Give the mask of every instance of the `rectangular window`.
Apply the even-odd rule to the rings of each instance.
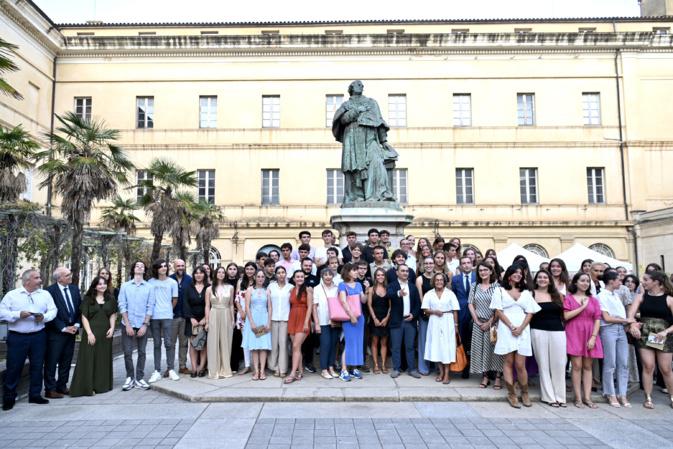
[[[217,96],[200,96],[199,99],[200,113],[199,124],[200,128],[217,128]]]
[[[202,200],[212,204],[216,203],[215,202],[215,169],[202,169],[197,171],[198,185],[198,200],[201,201]]]
[[[147,187],[140,185],[145,181],[151,181],[152,177],[150,173],[146,170],[136,170],[137,179],[136,186],[137,184],[136,193],[136,197],[137,201],[141,201],[143,197],[148,191]]]
[[[531,126],[535,125],[535,118],[534,93],[517,93],[517,122],[519,126]]]
[[[456,168],[455,172],[456,174],[456,204],[474,204],[473,191],[473,168]]]
[[[92,104],[92,97],[75,97],[75,114],[80,118],[86,120],[91,120]]]
[[[279,169],[262,169],[262,190],[261,201],[262,205],[279,205]]]
[[[601,125],[600,93],[582,93],[583,119],[583,125]]]
[[[326,107],[325,126],[331,129],[334,116],[336,112],[343,102],[345,97],[342,95],[326,95]]]
[[[136,97],[137,109],[137,128],[153,128],[154,122],[153,123],[154,111],[154,97]]]
[[[406,127],[406,94],[391,94],[388,98],[389,111],[388,112],[388,124],[392,127]]]
[[[344,176],[340,169],[327,169],[327,190],[327,205],[337,205],[343,203],[344,191]]]
[[[537,168],[520,168],[520,198],[522,204],[535,204],[538,202],[537,197]]]
[[[262,126],[265,128],[280,128],[280,96],[276,95],[272,96],[263,96],[262,99]]]
[[[605,204],[604,185],[604,167],[587,167],[586,171],[587,173],[587,178],[588,200],[589,204]]]
[[[392,173],[392,186],[393,192],[399,203],[406,204],[408,203],[407,190],[407,169],[394,169]]]
[[[462,127],[471,126],[471,94],[453,94],[453,127]]]

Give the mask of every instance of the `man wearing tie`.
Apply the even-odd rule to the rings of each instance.
[[[16,390],[26,358],[29,358],[30,385],[29,390],[29,403],[46,404],[50,402],[41,397],[43,368],[46,345],[45,323],[54,319],[57,311],[52,298],[47,291],[41,289],[42,283],[39,271],[32,269],[28,269],[21,274],[22,287],[9,291],[0,303],[0,321],[8,322],[9,331],[7,339],[7,353],[6,370],[3,388],[3,410],[7,411],[12,409],[16,400]]]
[[[459,273],[452,278],[452,289],[458,300],[460,306],[459,315],[459,321],[460,337],[465,350],[468,355],[470,350],[472,334],[472,319],[468,307],[468,301],[470,289],[476,282],[476,275],[473,270],[472,259],[466,256],[460,257]],[[469,378],[469,362],[462,374],[462,378]]]
[[[81,300],[79,289],[72,285],[72,274],[70,270],[64,267],[58,267],[53,274],[54,283],[46,289],[52,297],[57,309],[56,317],[47,326],[47,351],[45,359],[45,369],[44,376],[45,394],[46,398],[59,399],[70,392],[67,386],[74,350],[76,336],[81,326],[80,304]],[[58,370],[58,378],[55,377]]]
[[[400,374],[402,363],[402,345],[404,344],[409,376],[416,378],[422,377],[416,369],[415,343],[417,323],[421,310],[421,302],[419,293],[415,285],[409,278],[410,268],[403,263],[397,266],[397,275],[395,280],[388,285],[387,296],[390,300],[391,306],[389,328],[391,343],[393,369],[390,376],[396,379]]]

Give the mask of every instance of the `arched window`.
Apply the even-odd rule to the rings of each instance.
[[[274,249],[280,253],[280,247],[277,245],[273,244],[269,244],[262,247],[257,250],[257,253],[263,253],[267,255],[268,255],[270,251]]]
[[[528,244],[524,245],[524,249],[536,254],[545,258],[549,257],[547,250],[542,246],[538,244],[530,243],[532,244]]]
[[[595,243],[589,246],[590,249],[610,258],[615,258],[615,255],[613,250],[607,245],[603,243]]]
[[[215,267],[219,266],[221,259],[221,255],[219,251],[214,247],[211,246],[210,250],[209,251],[209,263],[211,267]]]

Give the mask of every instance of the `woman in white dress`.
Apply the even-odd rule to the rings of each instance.
[[[449,364],[456,361],[456,340],[459,304],[455,295],[446,285],[446,278],[443,273],[439,272],[433,275],[432,280],[433,288],[424,295],[421,308],[429,318],[424,355],[424,359],[428,361],[437,362],[439,367],[439,374],[435,380],[446,384],[450,384],[450,377]]]
[[[521,266],[514,264],[507,269],[503,277],[502,286],[493,293],[490,309],[494,309],[499,321],[497,331],[497,342],[494,350],[495,354],[505,356],[503,375],[508,391],[508,401],[513,408],[520,408],[513,382],[513,365],[516,369],[518,382],[521,388],[523,405],[527,407],[532,406],[528,393],[528,378],[525,366],[526,357],[532,356],[531,337],[529,324],[533,315],[541,309],[528,289]]]

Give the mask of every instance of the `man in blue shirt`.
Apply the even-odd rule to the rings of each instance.
[[[121,324],[122,328],[122,343],[127,377],[121,390],[127,391],[135,387],[146,389],[150,388],[149,384],[144,380],[144,372],[146,356],[146,346],[148,335],[148,330],[154,307],[154,301],[153,288],[145,279],[146,266],[142,261],[136,261],[132,266],[131,275],[132,279],[122,284],[119,293],[118,304],[119,312],[122,316]],[[137,346],[138,353],[137,364],[134,371],[133,358],[134,346]]]
[[[178,381],[181,377],[174,371],[175,353],[173,330],[173,312],[178,300],[178,285],[176,281],[168,277],[168,264],[166,260],[158,259],[152,263],[152,277],[149,282],[153,288],[154,308],[150,324],[151,328],[154,348],[154,360],[155,370],[148,381],[150,384],[158,381],[162,378],[161,371],[161,346],[162,338],[165,347],[168,376],[171,380]]]
[[[179,373],[184,374],[190,373],[186,366],[187,358],[187,354],[188,338],[185,333],[185,320],[183,304],[184,302],[184,293],[188,287],[192,284],[192,278],[185,271],[186,265],[184,260],[180,259],[176,259],[173,263],[173,267],[175,272],[169,277],[177,282],[178,286],[178,299],[176,304],[173,309],[173,346],[175,347],[178,342],[178,351]],[[168,373],[166,372],[163,377],[167,377]]]

